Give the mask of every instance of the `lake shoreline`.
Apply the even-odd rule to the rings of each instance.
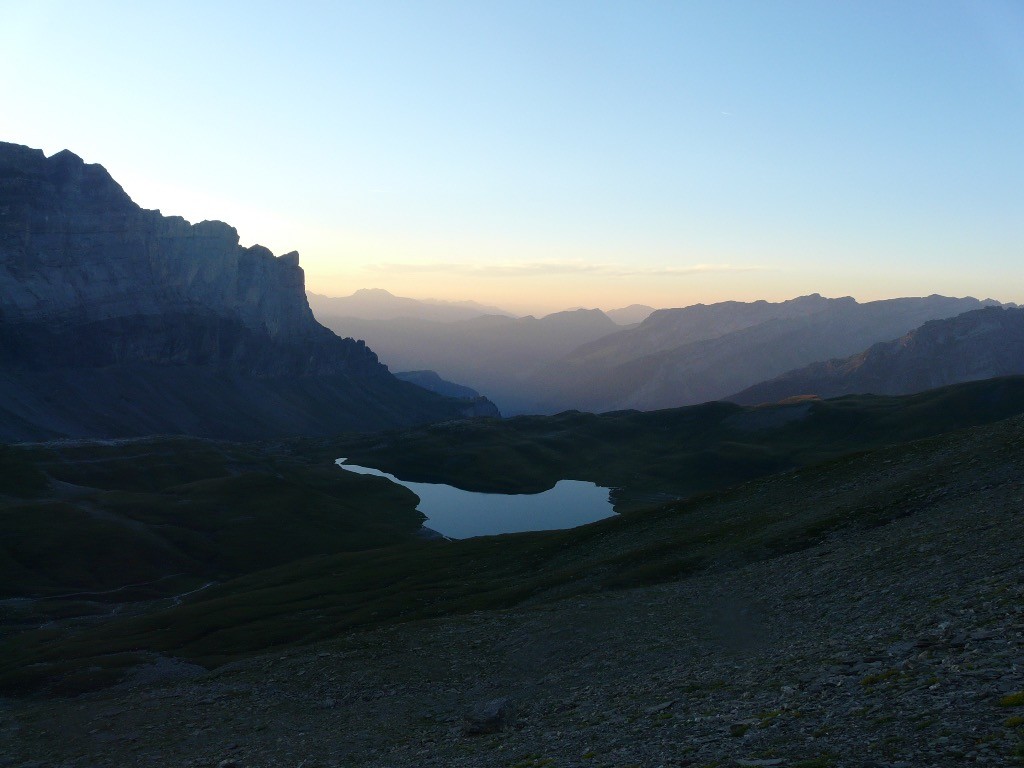
[[[490,535],[572,528],[616,515],[612,499],[612,489],[586,481],[559,479],[551,489],[538,493],[503,494],[468,491],[448,484],[406,481],[382,470],[348,463],[346,458],[338,458],[335,463],[341,469],[354,473],[381,477],[409,489],[421,500],[416,509],[427,517],[425,528],[446,539],[459,539]],[[420,535],[424,538],[437,538],[431,535]]]

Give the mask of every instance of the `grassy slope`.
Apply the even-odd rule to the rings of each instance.
[[[419,527],[422,517],[415,509],[416,497],[405,489],[379,480],[339,472],[331,466],[313,465],[271,445],[242,445],[180,438],[102,443],[75,443],[5,449],[0,456],[0,494],[0,521],[4,534],[0,547],[0,597],[27,596],[44,597],[74,591],[100,591],[163,579],[174,573],[195,581],[220,580],[316,554],[380,546],[404,539]],[[146,591],[150,595],[168,594],[182,587],[178,578]],[[45,475],[58,482],[47,488]]]
[[[163,608],[69,633],[60,626],[15,635],[0,646],[0,682],[9,689],[25,689],[63,676],[65,689],[77,690],[108,681],[139,649],[179,655],[213,665],[274,646],[303,643],[361,626],[504,606],[576,592],[631,586],[678,578],[707,568],[721,568],[801,548],[844,526],[878,525],[916,509],[954,477],[962,484],[964,456],[975,456],[979,444],[998,454],[1021,446],[1021,421],[1011,420],[997,425],[830,461],[808,469],[760,479],[736,488],[621,516],[569,531],[512,535],[441,544],[405,540],[400,543],[352,551],[297,557],[300,547],[276,562]],[[761,443],[771,435],[770,448],[787,447],[791,456],[819,457],[842,450],[915,437],[958,424],[997,418],[1014,402],[1021,413],[1021,380],[1006,380],[984,385],[967,385],[909,398],[847,398],[817,406],[818,414],[761,431]],[[267,515],[281,508],[286,498],[243,480],[241,497],[231,481],[192,480],[170,492],[234,505],[250,490],[249,502],[267,503]],[[669,436],[689,419],[713,436],[709,423],[722,423],[719,406],[659,414]],[[570,414],[548,420],[549,427],[577,421],[590,429],[607,421],[618,430],[650,415],[622,414],[599,418]],[[499,448],[525,467],[521,420],[515,420],[511,444],[496,441]],[[726,407],[726,418],[755,418],[763,425],[779,421],[776,411],[748,411]],[[321,481],[338,491],[335,481],[307,467],[298,473],[314,488]],[[500,424],[450,426],[470,435],[502,429]],[[630,441],[620,432],[612,446],[622,457]],[[116,462],[98,462],[101,471],[120,477]],[[304,443],[308,455],[330,450],[330,445]],[[472,440],[459,442],[454,450],[473,456]],[[405,444],[415,456],[423,444],[413,435]],[[83,462],[72,462],[73,472],[89,472]],[[558,453],[549,447],[536,453],[543,458]],[[758,433],[747,430],[748,439],[755,447]],[[545,423],[526,420],[532,428]]]
[[[7,689],[30,687],[70,673],[72,691],[109,678],[111,670],[140,649],[182,656],[211,666],[276,646],[303,644],[363,626],[500,607],[579,593],[643,585],[681,578],[705,570],[724,569],[802,549],[844,529],[878,525],[925,508],[934,495],[960,494],[966,498],[985,482],[984,468],[1017,455],[1024,444],[1024,420],[1018,419],[833,461],[819,466],[765,478],[735,488],[566,531],[481,538],[442,545],[419,543],[307,559],[246,576],[211,589],[180,605],[66,636],[56,629],[26,633],[5,645],[0,680]],[[962,468],[973,461],[972,479],[965,483]]]
[[[624,411],[598,415],[568,412],[554,416],[439,424],[390,435],[354,436],[346,442],[332,441],[328,450],[410,480],[449,483],[471,490],[501,492],[540,492],[562,478],[585,480],[617,488],[618,511],[630,510],[654,491],[681,497],[725,487],[772,472],[823,461],[849,453],[925,437],[958,428],[986,423],[1024,412],[1024,377],[1011,377],[938,389],[906,397],[849,396],[832,400],[753,408],[718,402],[692,407],[651,412]]]

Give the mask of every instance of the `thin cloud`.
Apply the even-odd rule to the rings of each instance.
[[[596,264],[574,261],[546,262],[528,262],[501,264],[425,263],[384,262],[365,266],[367,271],[377,274],[443,273],[456,275],[486,277],[528,277],[564,275],[591,275],[605,277],[624,277],[639,276],[662,277],[679,277],[710,273],[735,273],[765,271],[770,267],[751,265],[714,264],[700,264],[664,267],[642,268],[613,264]]]
[[[704,273],[739,273],[763,271],[767,271],[772,268],[766,266],[754,265],[708,264],[697,264],[688,266],[675,267],[655,268],[644,270],[638,270],[621,274],[632,274],[656,276],[683,276]]]

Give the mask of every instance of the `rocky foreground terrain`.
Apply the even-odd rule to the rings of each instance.
[[[767,506],[820,511],[828,524],[783,548],[773,547],[771,531],[764,532],[765,551],[760,559],[720,557],[714,567],[682,580],[633,590],[599,591],[568,597],[548,593],[514,609],[381,627],[336,638],[316,646],[269,653],[208,671],[180,660],[161,659],[115,688],[68,699],[7,699],[0,706],[0,766],[391,766],[602,766],[909,766],[1012,765],[1024,758],[1024,602],[1024,419],[1017,419],[768,478],[678,507],[678,515],[719,515],[743,537],[746,510]]]

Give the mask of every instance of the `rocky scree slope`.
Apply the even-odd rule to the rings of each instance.
[[[19,440],[66,436],[125,436],[161,432],[247,437],[385,427],[455,417],[466,408],[395,381],[364,343],[338,337],[315,321],[304,295],[304,280],[297,253],[276,257],[264,246],[241,247],[236,229],[217,221],[195,224],[138,207],[100,165],[87,164],[67,150],[46,158],[40,150],[0,142],[0,439]]]
[[[895,395],[914,393],[945,385],[1024,373],[1024,309],[991,307],[962,314],[953,318],[931,321],[895,340],[879,343],[852,357],[818,362],[746,389],[725,399],[742,404],[772,402],[800,395],[814,395],[824,398],[856,393]]]

